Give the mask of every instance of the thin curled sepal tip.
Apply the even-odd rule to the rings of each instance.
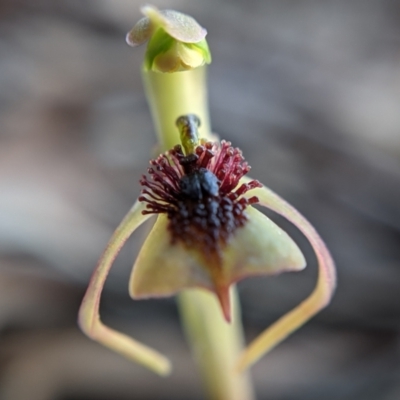
[[[106,279],[116,257],[130,235],[149,217],[142,214],[144,207],[140,202],[136,202],[115,231],[108,244],[95,269],[91,278],[79,311],[78,323],[83,332],[91,339],[96,341],[130,360],[138,363],[158,374],[162,376],[167,376],[171,370],[171,363],[165,356],[153,349],[120,332],[114,330],[103,324],[99,315],[100,298]]]
[[[336,288],[336,271],[334,262],[330,253],[325,244],[313,226],[293,207],[267,187],[263,186],[260,188],[255,188],[252,194],[257,196],[259,200],[259,204],[283,216],[291,222],[303,233],[310,243],[315,253],[318,263],[318,277],[316,285],[311,295],[291,311],[287,313],[270,326],[262,333],[245,349],[237,363],[235,371],[239,373],[242,372],[258,361],[261,357],[271,350],[293,332],[299,328],[321,310],[329,304]]]
[[[205,38],[207,31],[197,23],[195,19],[185,14],[172,10],[158,10],[155,6],[148,5],[141,8],[142,12],[145,16],[137,22],[137,23],[127,35],[126,40],[130,46],[135,47],[140,45],[148,41],[144,65],[145,70],[149,70],[157,72],[176,72],[190,70],[211,62],[211,55]]]

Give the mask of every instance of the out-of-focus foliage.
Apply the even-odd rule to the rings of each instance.
[[[86,339],[76,328],[76,312],[90,274],[109,236],[139,193],[138,180],[154,150],[155,139],[140,80],[143,49],[132,52],[123,39],[139,16],[140,2],[124,0],[70,1],[3,0],[0,5],[0,395],[5,400],[152,399],[202,399],[199,382],[179,327],[173,300],[132,302],[127,295],[129,271],[145,230],[138,232],[115,266],[104,294],[102,315],[114,325],[170,355],[176,369],[172,377],[164,381]],[[209,72],[213,130],[242,148],[253,169],[251,174],[285,197],[313,222],[328,244],[338,265],[339,288],[331,306],[252,369],[259,399],[395,400],[400,398],[400,358],[397,350],[400,324],[400,118],[400,7],[391,1],[279,1],[155,1],[158,8],[173,8],[194,16],[208,31],[208,42],[215,58]],[[249,338],[305,297],[313,287],[316,271],[313,255],[299,232],[289,230],[305,252],[311,267],[302,273],[248,281],[239,285],[247,334]]]

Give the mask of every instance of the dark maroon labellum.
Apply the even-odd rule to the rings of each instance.
[[[256,196],[246,200],[242,195],[254,188],[262,186],[255,180],[239,185],[240,179],[250,170],[250,166],[245,162],[240,149],[231,147],[230,142],[222,141],[221,143],[203,142],[195,148],[194,153],[185,156],[180,145],[150,162],[151,166],[148,171],[152,179],[143,176],[140,182],[144,188],[139,200],[147,203],[147,209],[142,213],[167,214],[169,221],[172,243],[181,242],[189,248],[195,248],[204,253],[205,257],[214,257],[220,255],[220,250],[226,245],[234,231],[246,223],[247,217],[244,211],[247,205],[258,202]]]

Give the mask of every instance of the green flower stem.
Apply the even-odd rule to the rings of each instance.
[[[179,307],[186,334],[189,340],[199,368],[202,374],[202,378],[210,399],[215,400],[249,400],[254,399],[253,389],[247,372],[238,375],[233,370],[243,345],[243,334],[240,319],[240,309],[236,287],[231,287],[232,321],[229,325],[223,318],[221,309],[215,296],[205,291],[197,290],[186,290],[179,295]]]
[[[186,290],[178,296],[182,321],[208,393],[210,400],[251,400],[255,398],[249,376],[245,373],[239,375],[234,372],[234,367],[243,347],[243,334],[236,290],[234,287],[231,292],[233,309],[232,316],[232,321],[229,325],[224,319],[221,308],[215,296],[203,290],[195,289]],[[178,117],[184,114],[195,114],[200,118],[201,124],[199,129],[200,137],[211,139],[212,137],[209,120],[206,78],[206,66],[187,71],[171,73],[163,73],[144,71],[143,76],[147,96],[162,152],[166,151],[180,142],[179,132],[175,123]]]

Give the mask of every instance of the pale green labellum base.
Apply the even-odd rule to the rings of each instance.
[[[172,244],[168,227],[168,219],[166,215],[159,215],[153,228],[146,240],[135,263],[131,277],[129,287],[131,296],[136,299],[171,295],[185,288],[196,287],[204,288],[218,293],[221,287],[226,289],[232,284],[246,277],[254,275],[271,275],[287,271],[295,271],[302,270],[305,266],[305,260],[300,250],[291,238],[267,217],[249,205],[246,211],[249,219],[244,227],[238,228],[234,233],[228,244],[223,248],[221,265],[211,267],[207,264],[206,259],[198,249],[189,249],[179,242]],[[212,268],[220,268],[217,283]]]

